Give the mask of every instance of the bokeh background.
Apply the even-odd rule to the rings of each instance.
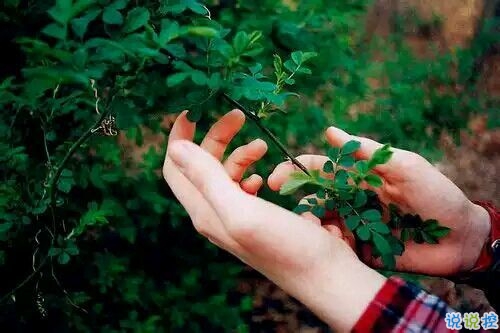
[[[5,0],[0,6],[0,40],[5,49],[0,72],[1,138],[1,173],[5,180],[0,189],[0,257],[1,295],[9,295],[0,303],[0,328],[5,332],[329,332],[325,326],[297,302],[258,274],[197,235],[185,213],[161,178],[161,166],[169,129],[178,110],[156,110],[155,116],[121,131],[117,137],[94,140],[78,158],[70,174],[65,174],[67,194],[64,204],[69,208],[57,216],[57,222],[70,224],[80,219],[83,211],[89,220],[102,222],[79,236],[75,245],[65,244],[69,259],[33,273],[32,263],[34,252],[49,236],[37,233],[38,213],[32,211],[21,219],[16,211],[20,203],[29,201],[28,192],[43,183],[44,172],[36,177],[35,171],[44,169],[43,127],[33,115],[42,109],[57,109],[67,101],[50,105],[50,95],[30,106],[16,109],[9,92],[9,77],[19,85],[28,86],[25,69],[36,51],[27,52],[18,41],[21,36],[44,40],[39,30],[49,22],[47,10],[54,5],[53,1]],[[265,0],[247,1],[216,0],[204,2],[212,18],[233,31],[263,31],[263,58],[269,61],[275,53],[286,54],[298,49],[314,50],[320,55],[311,63],[312,75],[298,80],[295,89],[301,96],[286,103],[286,114],[273,115],[263,121],[295,154],[322,153],[326,146],[322,133],[330,125],[422,154],[431,160],[473,200],[490,200],[500,205],[500,1],[476,0],[341,0],[335,1]],[[407,276],[446,299],[458,309],[488,311],[496,300],[486,299],[481,291],[460,281]],[[81,123],[84,116],[68,108],[50,129],[60,134]],[[214,120],[231,107],[217,102],[198,122],[198,141]],[[268,154],[253,170],[265,177],[284,158],[272,145]],[[249,121],[232,144],[233,148],[262,135]],[[293,207],[295,199],[280,196],[263,188],[260,196],[286,207]],[[143,6],[153,12],[166,1],[123,1],[130,6]],[[69,147],[62,139],[54,140],[51,147]],[[185,0],[174,2],[183,5],[199,2]],[[79,17],[92,14],[90,5]],[[95,1],[101,6],[109,6],[107,1]],[[28,276],[26,283],[11,293]]]

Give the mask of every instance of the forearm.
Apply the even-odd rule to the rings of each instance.
[[[483,248],[490,234],[491,228],[491,220],[489,215],[485,208],[471,202],[471,204],[467,218],[468,222],[468,226],[463,234],[464,238],[461,256],[463,259],[463,263],[461,269],[462,272],[468,272],[474,267]]]

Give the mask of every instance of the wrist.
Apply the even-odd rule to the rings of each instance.
[[[343,332],[351,330],[385,283],[386,278],[360,261],[354,256],[346,256],[345,260],[339,260],[330,262],[327,266],[311,272],[311,278],[314,282],[315,289],[307,299],[302,302],[333,329]]]
[[[468,221],[467,227],[464,233],[464,237],[462,254],[463,258],[463,263],[460,271],[467,272],[473,269],[482,251],[490,236],[491,228],[491,219],[487,210],[479,205],[475,204],[471,202],[469,212],[467,217]]]

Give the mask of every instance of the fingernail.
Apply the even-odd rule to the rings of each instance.
[[[191,147],[189,143],[184,141],[176,141],[171,144],[171,145],[169,149],[169,154],[173,161],[180,167],[182,167],[186,165],[188,160],[190,156]]]

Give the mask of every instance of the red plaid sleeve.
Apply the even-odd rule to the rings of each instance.
[[[376,332],[453,332],[446,327],[446,313],[456,312],[437,296],[430,294],[413,284],[396,277],[390,277],[359,319],[352,331],[361,333]]]

